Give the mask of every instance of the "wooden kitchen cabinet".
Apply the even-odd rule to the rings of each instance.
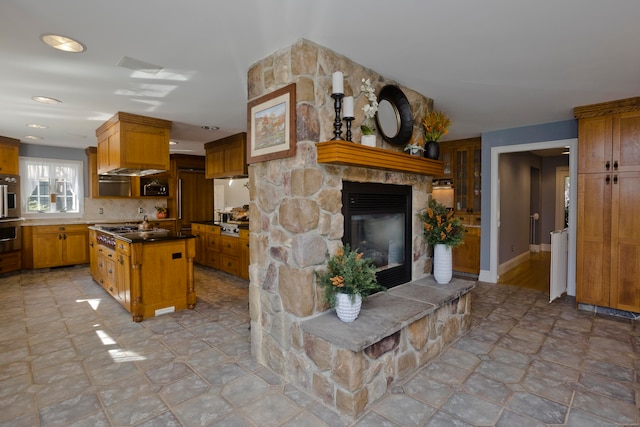
[[[0,275],[13,271],[20,270],[22,266],[21,259],[21,250],[6,252],[0,254]]]
[[[473,138],[464,145],[452,148],[452,156],[454,179],[454,209],[459,212],[472,213],[479,213],[481,210],[481,148],[480,138]]]
[[[121,112],[117,112],[113,117],[103,124],[96,130],[97,144],[97,165],[99,174],[112,174],[126,170],[146,170],[167,171],[170,167],[169,139],[172,122],[164,120]]]
[[[0,136],[0,174],[19,175],[19,150],[20,140],[17,139]]]
[[[115,279],[117,286],[117,292],[115,296],[116,300],[119,301],[122,306],[129,311],[131,311],[131,269],[130,244],[119,240],[116,244]]]
[[[221,178],[244,177],[248,176],[248,172],[246,154],[246,133],[242,132],[228,137],[205,144],[206,160],[206,169],[206,179]]]
[[[235,276],[240,276],[241,270],[241,252],[242,242],[239,237],[225,236],[221,236],[220,245],[220,265],[219,269]]]
[[[221,255],[220,250],[221,246],[220,237],[220,226],[206,225],[204,241],[204,265],[216,269],[220,269],[221,261]]]
[[[640,208],[640,128],[640,98],[630,99],[575,108],[574,113],[579,120],[578,149],[578,169],[576,295],[577,302],[635,312],[640,312],[640,283],[637,279],[640,265],[640,228],[637,223]]]
[[[31,226],[23,226],[23,267],[28,268],[44,268],[89,263],[89,234],[86,224],[71,224],[69,225]]]
[[[452,256],[453,270],[478,275],[480,270],[480,227],[465,227],[465,234],[463,243],[457,247],[452,249]]]
[[[205,247],[204,245],[205,241],[205,237],[206,225],[197,223],[193,223],[192,226],[192,234],[197,238],[195,243],[196,247],[196,253],[194,258],[194,262],[198,264],[204,265],[205,255]]]

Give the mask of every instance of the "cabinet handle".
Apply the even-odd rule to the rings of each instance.
[[[608,171],[610,168],[610,161],[606,161],[605,165],[605,169]]]
[[[110,274],[113,272],[112,269],[109,269],[108,272]]]
[[[109,288],[110,292],[113,292],[113,287],[111,287]]]
[[[606,184],[608,185],[610,183],[611,179],[609,175],[607,175],[605,179]]]
[[[617,184],[618,183],[618,179],[617,174],[615,174],[613,180],[614,184]]]
[[[90,242],[89,246],[91,247],[95,247],[94,246],[93,242]]]
[[[67,238],[66,234],[63,235],[63,240],[66,240]]]
[[[60,233],[58,236],[59,240],[62,240],[62,236]]]
[[[618,161],[616,161],[618,160],[614,161],[614,166],[613,164],[614,170],[616,170],[617,172],[618,168]]]

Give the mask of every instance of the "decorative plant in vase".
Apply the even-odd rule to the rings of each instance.
[[[409,152],[409,154],[414,155],[415,155],[419,153],[425,149],[420,145],[416,143],[410,143],[412,144],[408,144],[404,147],[404,151]]]
[[[362,109],[364,113],[364,120],[360,127],[363,137],[361,141],[362,145],[375,146],[375,136],[374,134],[375,130],[373,120],[378,110],[378,106],[377,97],[374,89],[371,83],[370,79],[364,79],[363,77],[362,82],[361,89],[368,101],[368,103],[364,105]]]
[[[166,218],[168,213],[167,208],[168,207],[160,206],[155,206],[156,212],[157,212],[156,217],[160,219],[162,218]]]
[[[441,137],[446,135],[451,124],[451,120],[442,112],[430,111],[424,118],[422,122],[424,128],[425,150],[425,157],[437,160],[439,157],[439,146],[438,141]]]
[[[376,276],[376,267],[371,259],[363,258],[363,253],[351,249],[348,244],[337,250],[336,254],[328,258],[326,271],[316,273],[319,284],[325,289],[325,300],[331,307],[335,307],[338,317],[345,322],[351,322],[358,316],[363,299],[372,294],[386,289],[378,284]]]
[[[434,279],[441,284],[446,284],[452,279],[452,259],[451,248],[458,246],[463,243],[465,230],[460,220],[454,216],[454,212],[432,199],[429,202],[428,207],[417,214],[418,218],[423,222],[425,240],[434,247]]]

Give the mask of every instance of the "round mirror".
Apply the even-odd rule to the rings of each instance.
[[[404,146],[410,141],[413,131],[413,118],[409,102],[400,88],[394,85],[388,85],[382,88],[378,97],[379,104],[376,119],[379,128],[384,140],[393,145]]]
[[[400,117],[398,112],[394,105],[389,100],[385,99],[379,102],[378,109],[378,119],[380,131],[384,134],[392,138],[398,134],[399,129]]]

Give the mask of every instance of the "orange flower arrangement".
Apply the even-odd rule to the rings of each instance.
[[[459,246],[463,242],[464,232],[464,228],[459,219],[454,217],[453,211],[449,210],[443,205],[431,199],[427,208],[417,214],[424,225],[424,235],[427,242],[432,245],[439,244],[444,244],[453,247]]]
[[[424,137],[425,141],[437,141],[448,133],[448,129],[451,124],[451,120],[442,112],[430,111],[424,118],[422,122],[424,129]]]

